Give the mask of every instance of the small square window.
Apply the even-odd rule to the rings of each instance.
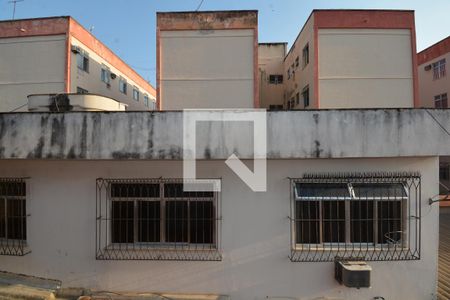
[[[88,73],[89,71],[89,55],[86,51],[80,50],[79,51],[76,55],[77,65],[78,69]]]
[[[309,107],[310,103],[309,86],[306,86],[302,91],[302,95],[304,107]]]
[[[126,79],[122,78],[120,78],[119,81],[119,91],[124,94],[126,95],[127,93],[127,83]]]
[[[269,83],[272,84],[282,84],[283,82],[283,75],[269,75]]]
[[[101,81],[107,84],[108,86],[110,83],[111,73],[110,69],[106,66],[103,65],[101,71]]]
[[[302,66],[303,68],[307,66],[309,63],[309,44],[305,44],[307,45],[303,48],[302,53]]]
[[[137,87],[134,87],[133,90],[133,98],[134,100],[139,101],[140,93]]]
[[[439,108],[443,109],[444,108],[448,108],[448,102],[447,93],[446,93],[439,95],[435,96],[434,100],[435,102],[435,108]]]

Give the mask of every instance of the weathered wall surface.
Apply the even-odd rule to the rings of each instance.
[[[450,136],[438,123],[448,131],[450,127],[450,110],[432,110],[417,109],[381,110],[336,110],[271,112],[267,113],[267,141],[268,159],[395,157],[450,155]],[[0,114],[0,159],[182,159],[183,112],[74,112],[70,113],[20,113]],[[249,122],[205,122],[197,125],[197,158],[202,159],[226,159],[233,153],[242,158],[253,158],[253,125]]]
[[[380,107],[385,108],[414,107],[414,83],[412,57],[411,31],[407,29],[320,29],[318,34],[319,60],[319,91],[321,108],[371,108]]]
[[[436,288],[438,232],[438,205],[428,206],[428,198],[438,194],[437,158],[397,158],[393,159],[321,159],[268,161],[268,190],[264,193],[254,193],[221,161],[203,161],[198,163],[198,176],[202,178],[222,178],[221,240],[223,260],[216,262],[174,261],[95,261],[96,205],[96,178],[180,178],[182,174],[182,162],[170,161],[0,161],[1,177],[25,176],[31,178],[27,182],[30,192],[27,196],[28,229],[27,240],[31,253],[23,257],[0,256],[0,263],[2,270],[61,279],[64,286],[82,286],[103,290],[144,292],[149,291],[193,293],[218,293],[230,295],[232,300],[303,299],[346,299],[352,300],[373,299],[377,296],[387,299],[433,299]],[[421,220],[422,238],[421,261],[385,261],[368,263],[373,268],[370,289],[356,289],[341,287],[334,279],[334,266],[332,262],[322,263],[297,263],[289,261],[290,245],[290,226],[287,217],[290,212],[290,190],[288,177],[301,177],[304,173],[319,172],[367,172],[372,171],[398,172],[416,171],[422,174],[422,216]]]
[[[27,111],[27,96],[31,94],[48,93],[60,93],[64,92],[65,47],[66,39],[65,35],[56,35],[52,36],[41,36],[10,38],[0,38],[0,112],[9,112],[23,105],[25,105],[18,110],[23,111]]]

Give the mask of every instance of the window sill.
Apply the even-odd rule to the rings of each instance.
[[[165,245],[126,244],[112,244],[97,253],[96,258],[98,260],[173,260],[196,261],[222,261],[222,256],[218,249],[214,248],[210,245],[179,245],[175,246]]]

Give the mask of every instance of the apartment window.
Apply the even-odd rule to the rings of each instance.
[[[194,192],[183,190],[183,181],[178,179],[141,179],[137,180],[127,179],[97,179],[97,222],[98,238],[97,259],[127,259],[172,260],[220,260],[218,227],[220,218],[219,201],[219,194],[215,192],[204,191]]]
[[[309,44],[305,44],[307,45],[303,48],[302,53],[302,66],[303,68],[307,66],[309,63]]]
[[[85,89],[80,87],[77,87],[77,93],[80,94],[87,94],[88,92],[89,91]]]
[[[434,100],[435,102],[435,108],[448,108],[448,102],[447,93],[446,93],[439,95],[435,96]]]
[[[291,68],[289,68],[287,72],[287,76],[289,80],[291,77]]]
[[[402,260],[419,259],[420,227],[420,178],[418,174],[351,174],[335,176],[309,175],[301,179],[291,179],[292,195],[292,246],[291,259],[295,261],[332,261],[336,256],[370,260]]]
[[[119,91],[124,94],[126,95],[127,93],[127,83],[126,79],[122,78],[120,78],[119,81]]]
[[[449,164],[440,164],[439,169],[439,179],[443,181],[446,181],[450,180],[450,169]]]
[[[283,82],[283,75],[269,75],[269,83],[272,84],[282,84]]]
[[[307,106],[308,108],[310,104],[309,85],[304,88],[303,88],[302,92],[302,96],[303,102],[305,109]]]
[[[109,68],[107,66],[103,65],[101,69],[101,81],[107,84],[108,85],[110,85],[111,72]]]
[[[297,56],[295,60],[295,66],[296,68],[299,67],[299,62],[300,60],[298,56]]]
[[[24,179],[0,178],[0,255],[10,255],[21,256],[28,253],[26,246],[26,220],[27,216],[26,209],[26,184]]]
[[[269,110],[274,111],[278,111],[283,110],[283,105],[269,105]]]
[[[139,101],[140,93],[137,87],[134,87],[133,90],[133,98],[134,100]]]
[[[80,49],[76,54],[77,64],[78,69],[79,69],[85,72],[89,72],[89,54],[85,51]]]
[[[148,95],[144,94],[144,105],[147,107],[149,107],[149,99]]]
[[[295,104],[298,105],[299,105],[300,101],[300,94],[298,93],[296,93],[295,100]]]
[[[153,100],[152,99],[149,103],[149,108],[152,110],[156,110],[156,102]]]
[[[441,59],[443,60],[439,60],[439,61],[432,64],[433,68],[433,79],[436,80],[446,76],[446,59]]]

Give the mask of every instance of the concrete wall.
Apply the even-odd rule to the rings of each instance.
[[[286,52],[287,43],[267,43],[263,44],[259,44],[258,51],[258,61],[260,80],[259,79],[260,87],[260,107],[263,108],[269,109],[271,105],[279,105],[283,106],[284,100],[284,85],[287,78],[284,69],[284,60]],[[283,83],[279,84],[271,84],[269,80],[270,75],[283,75]]]
[[[450,142],[447,132],[442,128],[450,128],[450,110],[423,110],[419,109],[385,110],[334,110],[271,112],[267,113],[267,156],[273,159],[326,158],[414,157],[423,156],[450,155]],[[183,158],[183,112],[74,112],[72,113],[32,113],[0,114],[0,159],[162,159],[169,160]],[[242,158],[253,159],[253,124],[249,122],[205,122],[197,127],[197,158],[202,159],[226,159],[233,153]],[[236,114],[243,113],[238,111],[232,111]]]
[[[320,108],[333,108],[414,107],[414,88],[412,56],[411,30],[406,29],[319,29],[319,86]]]
[[[0,112],[8,112],[24,105],[19,111],[27,111],[27,96],[31,94],[42,93],[60,93],[64,92],[65,84],[65,47],[66,39],[65,35],[57,35],[53,36],[42,36],[11,38],[0,38]]]
[[[144,106],[144,95],[149,96],[149,100],[156,104],[156,99],[145,87],[141,86],[116,68],[115,66],[109,63],[102,57],[98,55],[74,37],[71,37],[71,44],[79,47],[89,53],[89,73],[80,70],[77,66],[77,55],[70,51],[71,81],[71,92],[76,94],[78,86],[86,90],[90,93],[98,94],[109,97],[128,105],[127,110],[148,110],[151,108]],[[107,87],[106,83],[101,80],[101,71],[102,65],[109,67],[111,72],[118,76],[114,79],[110,79],[110,87]],[[127,80],[127,93],[126,95],[120,92],[119,87],[119,81],[121,76]],[[133,100],[133,90],[134,86],[138,87],[140,94],[139,101]]]
[[[167,261],[95,261],[95,254],[95,179],[99,177],[108,178],[182,177],[182,162],[142,161],[119,162],[115,161],[0,161],[1,177],[18,176],[29,176],[28,184],[30,192],[27,198],[28,226],[28,244],[32,252],[24,257],[0,256],[1,270],[62,279],[64,286],[84,286],[97,289],[119,291],[158,291],[230,294],[232,299],[316,299],[321,296],[330,299],[372,299],[377,296],[387,299],[433,299],[436,288],[438,232],[438,205],[428,206],[428,198],[438,193],[437,176],[438,158],[397,158],[393,159],[365,159],[275,160],[268,163],[268,191],[264,193],[252,193],[222,161],[206,161],[198,163],[198,175],[203,178],[222,177],[222,219],[221,240],[223,251],[223,260],[219,262]],[[345,172],[380,171],[419,171],[422,177],[421,261],[369,262],[373,269],[370,289],[351,289],[338,285],[334,279],[334,263],[296,263],[289,260],[290,247],[289,236],[289,182],[286,177],[300,177],[306,172]]]
[[[285,105],[290,99],[295,98],[298,92],[300,97],[300,102],[295,104],[294,108],[299,109],[305,109],[301,94],[303,89],[307,86],[309,86],[310,104],[308,108],[317,108],[314,99],[314,93],[316,88],[314,78],[314,70],[316,66],[315,56],[314,55],[316,47],[314,39],[314,15],[312,14],[304,26],[296,40],[289,51],[284,64],[284,74],[286,79],[285,84],[285,96],[284,94]],[[307,43],[309,46],[309,64],[303,67],[302,52]],[[293,76],[289,80],[287,73],[290,67],[292,71],[292,64],[295,64],[296,57],[299,57],[300,62],[299,67],[295,67]]]
[[[450,51],[447,53],[420,65],[418,67],[419,84],[420,88],[419,90],[421,102],[421,107],[430,107],[434,108],[435,104],[434,97],[446,93],[450,98]],[[433,79],[433,67],[430,71],[425,71],[424,67],[438,61],[442,59],[446,59],[446,66],[447,76],[436,80]]]
[[[166,110],[189,108],[254,108],[254,47],[255,31],[250,29],[235,29],[231,30],[198,30],[160,31],[161,62],[160,71],[160,87],[161,109]]]

